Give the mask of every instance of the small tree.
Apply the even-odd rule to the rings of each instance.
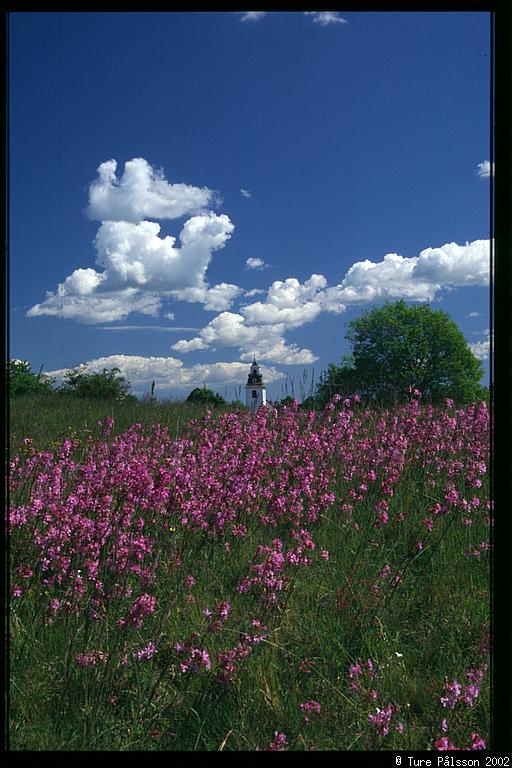
[[[26,394],[44,394],[52,392],[54,380],[40,371],[38,375],[32,372],[30,365],[27,361],[15,360],[9,360],[7,363],[7,373],[9,381],[9,394],[14,397]]]
[[[121,401],[136,400],[134,396],[130,394],[130,385],[120,373],[120,369],[116,368],[108,369],[104,368],[101,373],[87,373],[80,367],[68,372],[64,378],[64,382],[59,391],[65,394],[71,394],[84,399],[101,399]]]
[[[205,387],[201,388],[194,388],[187,398],[187,402],[199,404],[203,404],[217,406],[222,406],[227,404],[225,399],[211,390]]]
[[[482,375],[482,364],[471,351],[463,334],[448,314],[440,310],[433,310],[429,305],[409,306],[402,300],[366,312],[360,317],[350,322],[346,338],[352,343],[352,358],[346,358],[340,367],[331,365],[327,374],[318,389],[318,394],[331,397],[336,392],[345,396],[357,391],[368,399],[383,403],[400,401],[413,389],[419,389],[425,398],[433,402],[442,402],[447,396],[461,403],[481,398],[484,392],[479,382]]]

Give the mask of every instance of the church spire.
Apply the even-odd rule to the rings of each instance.
[[[246,405],[253,412],[257,411],[261,405],[266,405],[266,386],[263,380],[263,376],[260,371],[260,367],[254,355],[249,373],[246,386]]]

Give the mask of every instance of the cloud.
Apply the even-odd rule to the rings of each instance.
[[[302,285],[296,278],[289,278],[284,281],[276,281],[268,288],[266,299],[243,306],[239,313],[225,311],[214,318],[201,330],[199,336],[189,341],[178,342],[173,348],[181,352],[203,348],[201,341],[208,346],[233,347],[237,348],[242,359],[248,359],[253,353],[263,360],[290,365],[311,363],[318,359],[311,350],[299,347],[295,344],[288,345],[283,338],[285,333],[317,318],[324,308],[322,292],[328,281],[322,275],[314,275]]]
[[[233,284],[221,283],[209,288],[206,293],[204,304],[204,308],[207,310],[222,311],[230,307],[236,297],[243,293],[243,289]]]
[[[427,279],[434,284],[439,284],[444,287],[459,287],[471,285],[489,285],[490,277],[490,253],[488,240],[477,240],[462,246],[452,242],[437,248],[427,248],[420,253],[414,268],[413,279]]]
[[[466,316],[469,318],[481,317],[482,313],[475,311],[470,313]]]
[[[134,394],[142,394],[149,391],[152,381],[155,381],[156,389],[160,394],[170,389],[193,388],[205,384],[210,387],[232,384],[237,385],[245,381],[248,371],[247,364],[240,362],[218,362],[210,364],[199,364],[186,367],[181,360],[173,357],[154,357],[122,355],[114,355],[94,359],[84,364],[82,370],[86,373],[96,372],[117,367],[130,383]],[[262,371],[268,384],[283,377],[283,374],[270,367],[262,366]],[[71,369],[65,368],[49,372],[49,376],[55,377],[59,382]]]
[[[302,285],[296,278],[288,278],[284,281],[275,281],[268,290],[265,303],[260,301],[244,306],[241,310],[246,322],[251,325],[271,325],[282,324],[286,330],[298,327],[315,319],[322,310],[320,291],[328,284],[324,276],[315,274]]]
[[[305,15],[309,15],[313,17],[312,22],[321,26],[326,26],[334,24],[343,24],[348,22],[336,12],[325,11],[321,12],[315,11],[317,12],[305,12],[304,11]]]
[[[260,21],[263,17],[267,15],[267,12],[245,12],[239,20],[241,22],[253,22]]]
[[[200,338],[196,337],[188,341],[186,340],[181,340],[172,345],[170,348],[180,353],[206,349],[207,349],[208,345]]]
[[[229,309],[235,298],[243,293],[243,289],[233,284],[221,283],[210,288],[208,287],[187,288],[176,292],[172,295],[177,299],[190,303],[202,303],[205,310],[222,311]]]
[[[83,295],[69,292],[67,284],[68,277],[64,283],[59,285],[55,293],[47,292],[46,299],[40,304],[36,304],[27,311],[27,317],[48,316],[55,316],[74,320],[88,324],[102,322],[113,322],[125,319],[130,313],[137,313],[153,317],[157,316],[161,309],[161,302],[159,296],[149,293],[142,293],[133,288],[128,288],[111,293],[92,295]]]
[[[265,325],[249,325],[241,314],[229,312],[223,312],[214,318],[206,327],[202,329],[199,336],[183,344],[179,343],[173,347],[182,352],[198,348],[201,341],[209,347],[213,345],[223,347],[237,347],[242,359],[251,359],[254,354],[259,358],[266,361],[291,365],[311,363],[318,359],[309,349],[299,349],[296,344],[286,345],[283,336],[285,329],[285,324]]]
[[[201,188],[181,183],[171,184],[165,179],[163,171],[154,169],[144,158],[135,158],[125,163],[123,175],[119,178],[116,174],[117,161],[114,159],[101,163],[97,170],[98,178],[89,186],[89,204],[85,212],[90,219],[104,221],[121,221],[137,223],[145,219],[174,219],[203,211],[217,201],[216,193],[205,187]]]
[[[214,251],[224,247],[234,229],[229,217],[202,210],[216,200],[212,190],[181,184],[169,184],[161,170],[156,170],[143,158],[135,158],[126,163],[121,178],[116,177],[117,162],[113,159],[98,166],[98,178],[90,185],[87,215],[102,222],[95,237],[96,263],[102,270],[78,268],[61,283],[54,292],[47,292],[45,300],[28,309],[27,316],[32,317],[44,315],[70,318],[84,323],[111,322],[124,319],[132,312],[155,316],[161,311],[163,297],[202,302],[208,310],[221,311],[230,307],[234,298],[244,291],[226,282],[211,288],[204,279]],[[173,219],[192,214],[183,225],[179,236],[180,246],[176,247],[176,238],[171,236],[160,237],[160,224],[147,218]],[[172,311],[167,317],[174,318]]]
[[[241,195],[246,198],[250,198],[252,197],[252,193],[248,190],[242,188],[240,191]]]
[[[436,248],[426,248],[416,257],[405,257],[395,253],[386,254],[381,262],[363,261],[352,265],[339,285],[327,291],[333,300],[337,298],[344,303],[366,303],[378,300],[401,298],[413,301],[431,301],[441,289],[477,285],[485,286],[490,283],[489,240],[477,240],[462,246],[455,243],[449,243]]]
[[[490,178],[491,171],[494,176],[494,163],[491,165],[490,161],[487,160],[477,164],[477,173],[479,177],[484,178]]]
[[[171,326],[149,325],[130,325],[114,326],[108,325],[110,326],[97,326],[97,330],[114,331],[121,331],[119,332],[127,331],[131,332],[136,331],[161,332],[170,332],[199,331],[201,328],[193,327],[181,327]]]
[[[490,277],[489,262],[489,241],[479,240],[461,246],[453,242],[436,248],[425,248],[417,257],[407,257],[394,253],[386,254],[379,263],[367,260],[354,263],[347,271],[340,284],[329,287],[324,275],[314,274],[302,284],[296,277],[273,282],[263,300],[243,305],[237,313],[225,311],[208,323],[193,340],[177,347],[180,351],[203,348],[199,346],[201,339],[206,345],[237,347],[242,360],[255,353],[263,360],[285,364],[307,364],[317,359],[310,349],[300,349],[295,345],[287,345],[284,338],[285,333],[315,320],[324,312],[339,314],[345,311],[347,306],[401,298],[411,301],[431,301],[440,290],[471,285],[488,285]],[[255,296],[255,290],[247,293]]]
[[[253,257],[249,257],[246,261],[246,269],[261,270],[268,266],[261,258]]]
[[[205,281],[205,275],[214,251],[223,248],[235,227],[226,215],[217,215],[211,212],[189,218],[183,226],[179,236],[181,247],[176,247],[176,238],[170,236],[160,237],[160,226],[157,222],[143,221],[137,224],[124,221],[106,221],[101,224],[94,241],[97,253],[96,262],[104,270],[100,272],[93,269],[77,269],[60,284],[55,293],[47,292],[46,299],[29,310],[28,316],[51,315],[74,319],[87,323],[121,320],[133,312],[154,315],[161,309],[160,296],[204,302],[206,307],[218,311],[228,307],[233,298],[243,290],[225,283],[210,288]]]
[[[490,353],[491,339],[493,339],[493,334],[490,334],[490,329],[486,329],[484,332],[485,339],[469,345],[471,350],[476,357],[481,360],[485,360],[488,359]]]

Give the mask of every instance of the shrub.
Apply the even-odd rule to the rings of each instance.
[[[81,366],[67,373],[64,379],[64,382],[59,391],[65,394],[73,394],[80,398],[89,399],[104,399],[120,401],[131,400],[136,401],[136,398],[130,394],[130,385],[122,375],[121,377],[119,368],[105,369],[100,373],[86,373]]]
[[[53,379],[41,373],[37,374],[31,371],[30,365],[27,361],[15,360],[9,360],[7,363],[7,371],[9,379],[9,389],[10,395],[15,397],[26,394],[47,393],[52,391]]]
[[[218,394],[209,389],[204,387],[205,388],[194,388],[187,398],[187,402],[201,404],[206,404],[216,406],[222,406],[227,404],[225,399]]]

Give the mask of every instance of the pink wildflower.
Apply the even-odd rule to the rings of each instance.
[[[287,738],[285,734],[281,732],[275,731],[273,739],[271,743],[267,748],[266,751],[285,751],[287,743]]]
[[[303,713],[305,713],[302,723],[303,725],[307,725],[309,723],[309,719],[308,715],[314,712],[319,714],[321,710],[321,706],[320,703],[314,700],[309,700],[300,704],[300,708]]]

